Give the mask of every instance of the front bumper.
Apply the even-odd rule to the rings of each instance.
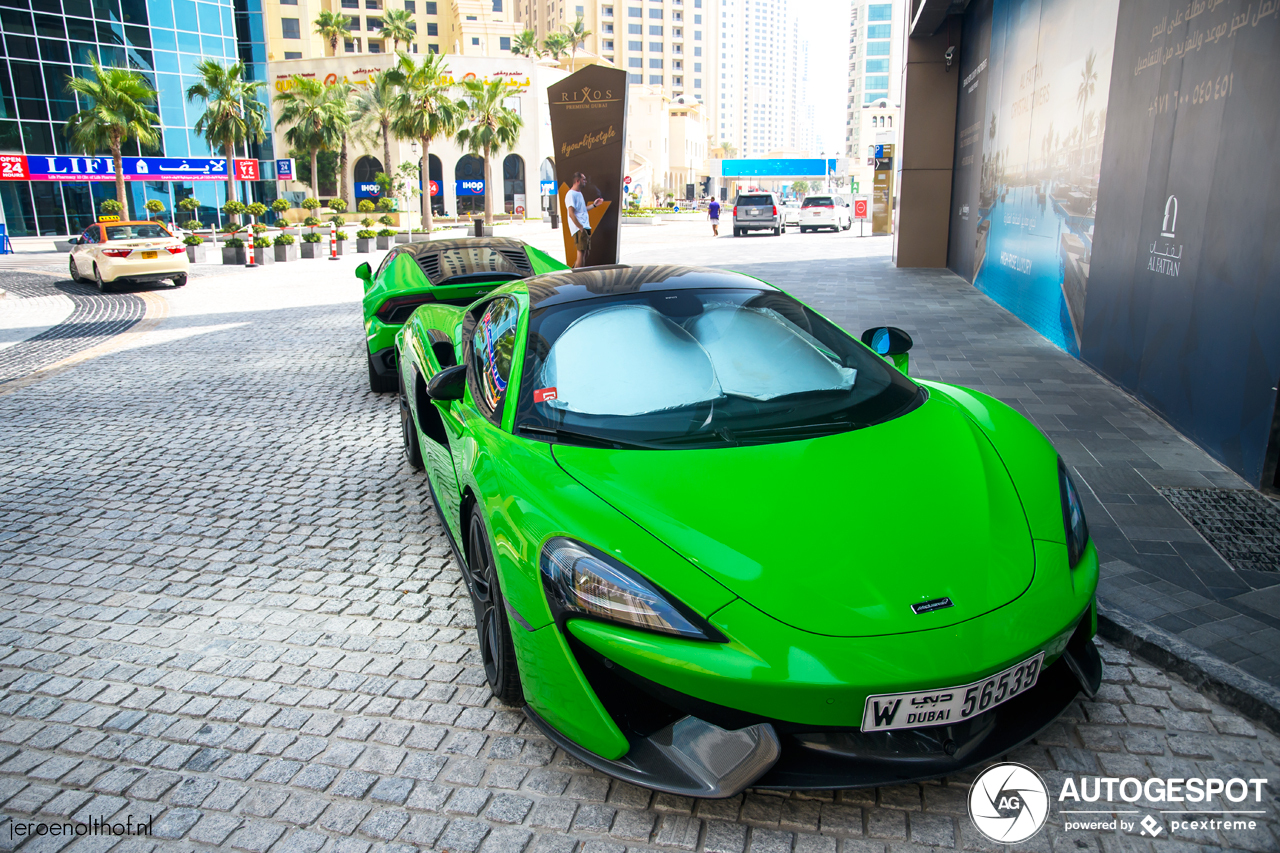
[[[618,759],[605,759],[564,736],[528,706],[525,714],[556,744],[587,765],[635,784],[678,795],[715,798],[733,796],[748,787],[790,790],[828,790],[903,784],[947,776],[991,760],[1025,743],[1060,715],[1082,690],[1091,698],[1101,685],[1102,661],[1092,641],[1092,613],[1084,613],[1059,658],[1045,669],[1033,690],[957,725],[868,733],[850,727],[824,728],[764,719],[680,694],[626,670],[575,640],[570,644],[583,672],[627,739],[630,749]]]

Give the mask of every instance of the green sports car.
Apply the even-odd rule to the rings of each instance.
[[[1008,406],[977,392],[936,382],[911,381],[900,369],[911,338],[896,328],[870,329],[861,342],[775,287],[741,273],[657,265],[596,267],[507,282],[467,306],[435,302],[419,305],[397,337],[403,442],[411,464],[424,468],[473,601],[486,678],[499,701],[522,708],[550,739],[581,761],[626,781],[681,795],[725,798],[746,788],[825,789],[892,784],[947,775],[1000,755],[1034,736],[1078,695],[1099,689],[1102,666],[1094,645],[1098,559],[1068,470],[1041,431]]]
[[[394,247],[382,260],[375,272],[366,262],[357,267],[356,274],[364,283],[363,305],[370,389],[378,394],[394,391],[398,386],[395,356],[395,337],[401,326],[417,306],[429,302],[465,306],[501,283],[542,273],[569,268],[543,252],[518,240],[506,238],[461,238],[410,243]]]

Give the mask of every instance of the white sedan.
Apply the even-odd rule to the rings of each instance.
[[[800,229],[802,233],[821,228],[827,228],[838,231],[847,230],[851,227],[852,218],[850,208],[845,200],[837,196],[814,196],[805,197],[801,212]]]
[[[786,202],[783,209],[785,223],[788,225],[799,225],[801,220],[801,208],[799,204],[795,202]]]
[[[114,283],[127,281],[137,283],[171,280],[176,288],[186,284],[189,266],[184,244],[161,224],[147,221],[93,223],[78,237],[72,239],[69,270],[73,281],[93,281],[103,293]]]

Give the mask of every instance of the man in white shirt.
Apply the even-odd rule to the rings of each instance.
[[[575,246],[577,255],[572,266],[576,268],[585,266],[590,246],[591,230],[588,209],[598,206],[602,201],[599,197],[588,204],[585,200],[582,191],[588,180],[582,172],[574,172],[572,187],[565,197],[566,216]]]

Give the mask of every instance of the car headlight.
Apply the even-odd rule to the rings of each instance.
[[[722,640],[717,631],[694,614],[673,603],[654,586],[626,566],[591,547],[563,537],[549,539],[543,548],[540,561],[542,579],[553,613],[559,618],[562,614],[591,617],[666,634],[705,640]]]
[[[1089,540],[1089,534],[1080,497],[1063,461],[1059,459],[1059,473],[1061,500],[1069,559],[1069,566],[1074,569],[1084,552]]]

